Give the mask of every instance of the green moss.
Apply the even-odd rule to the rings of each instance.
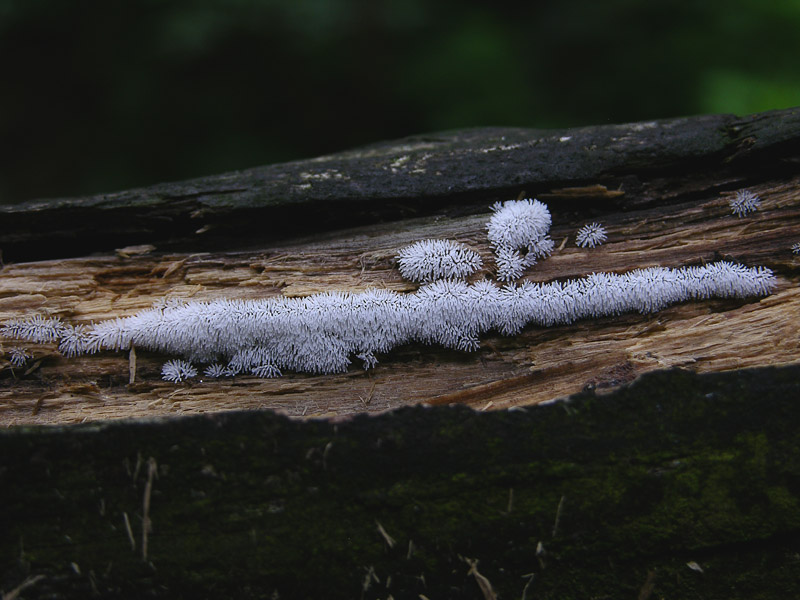
[[[293,422],[262,412],[138,425],[116,424],[83,433],[79,427],[62,432],[43,430],[0,433],[0,454],[3,458],[3,537],[0,541],[5,568],[0,585],[6,591],[32,573],[45,573],[62,595],[114,594],[159,596],[257,598],[277,592],[284,597],[358,598],[370,567],[378,578],[363,597],[482,597],[461,556],[480,560],[479,569],[503,598],[521,597],[526,575],[535,572],[535,598],[637,597],[650,571],[655,571],[654,598],[750,598],[781,590],[782,597],[798,596],[800,511],[800,441],[793,433],[800,424],[800,408],[779,384],[773,397],[763,392],[761,375],[746,379],[702,378],[679,372],[655,377],[601,400],[590,396],[525,413],[478,414],[462,409],[409,409],[387,416],[337,424]],[[153,483],[148,563],[141,560],[141,520],[146,468],[131,476],[137,456],[156,459],[161,469]],[[138,549],[131,550],[121,513],[129,515]],[[796,381],[777,370],[770,375],[775,381]],[[685,566],[693,560],[702,565],[702,574]],[[71,570],[71,561],[79,565],[82,576]]]

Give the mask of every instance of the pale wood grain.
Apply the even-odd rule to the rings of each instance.
[[[556,191],[547,199],[555,215],[551,234],[557,245],[553,256],[532,268],[526,278],[537,281],[577,277],[595,271],[621,271],[653,265],[676,266],[726,259],[775,268],[780,281],[775,294],[761,300],[691,302],[651,315],[630,314],[547,329],[529,328],[516,337],[486,336],[479,351],[469,354],[420,345],[406,346],[381,357],[377,368],[366,373],[355,363],[346,374],[315,376],[287,372],[281,379],[263,380],[248,376],[176,385],[160,381],[160,366],[166,357],[142,350],[137,351],[137,382],[128,385],[128,355],[112,352],[66,360],[51,346],[36,346],[5,340],[3,348],[25,347],[34,352],[36,369],[24,376],[3,359],[0,386],[0,421],[4,424],[57,423],[267,407],[297,417],[342,416],[364,411],[382,411],[409,403],[464,403],[477,408],[498,409],[546,402],[590,387],[612,388],[647,371],[676,365],[701,372],[800,362],[800,292],[798,286],[800,259],[789,250],[800,237],[800,176],[750,187],[763,198],[761,211],[741,219],[731,215],[726,196],[715,191],[683,202],[668,201],[635,211],[602,199],[600,219],[608,228],[609,242],[594,250],[575,248],[574,232],[587,220],[582,212],[558,213],[564,193]],[[166,296],[196,299],[297,296],[330,290],[362,290],[372,286],[407,292],[417,286],[403,280],[394,265],[394,254],[405,244],[424,238],[448,238],[471,245],[482,254],[486,268],[472,278],[489,276],[494,263],[485,235],[486,213],[457,217],[428,217],[330,232],[317,237],[245,252],[173,254],[112,255],[6,265],[0,274],[0,320],[39,313],[57,316],[74,323],[129,316]]]

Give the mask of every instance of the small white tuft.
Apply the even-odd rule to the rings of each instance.
[[[759,209],[761,202],[760,197],[748,190],[739,190],[734,197],[729,200],[729,203],[732,213],[741,218],[746,215]]]
[[[251,369],[251,373],[256,376],[262,378],[274,378],[281,377],[281,372],[275,365],[271,364],[266,364],[264,365],[260,365]]]
[[[576,245],[583,248],[589,247],[593,248],[603,244],[607,238],[607,232],[602,224],[594,222],[580,228],[576,235]]]
[[[85,325],[79,325],[75,326],[69,325],[63,325],[62,335],[59,341],[59,351],[68,358],[71,358],[84,353],[87,351],[89,339],[89,328]]]
[[[377,359],[374,355],[372,351],[364,351],[357,354],[356,353],[356,357],[363,361],[363,366],[365,370],[368,370],[375,367],[378,363]]]
[[[184,381],[187,379],[197,376],[197,369],[190,363],[183,360],[174,359],[166,362],[162,368],[162,379],[176,383]]]
[[[26,349],[22,348],[12,348],[9,352],[10,357],[9,358],[10,363],[16,367],[20,367],[24,366],[29,358],[32,358],[32,356]]]
[[[800,242],[799,242],[792,245],[791,249],[794,254],[800,254]]]
[[[551,216],[546,205],[536,200],[527,199],[519,201],[508,201],[494,204],[491,208],[494,213],[487,224],[487,236],[495,253],[498,270],[498,280],[509,281],[520,278],[525,268],[535,265],[537,259],[549,256],[553,251],[554,243],[547,235],[551,225]]]
[[[478,253],[463,245],[447,240],[422,240],[401,249],[397,257],[398,267],[403,277],[409,280],[419,282],[428,282],[440,279],[453,278],[463,279],[474,273],[483,265]]]
[[[507,201],[501,204],[497,203],[491,207],[494,212],[487,225],[488,237],[491,244],[496,247],[506,247],[515,249],[528,246],[542,238],[548,233],[551,225],[551,216],[546,205],[537,200],[526,199],[519,201]]]
[[[525,261],[517,250],[504,247],[499,247],[496,251],[496,263],[498,268],[498,272],[497,276],[500,281],[510,281],[518,279],[524,274]]]
[[[211,378],[218,378],[228,376],[229,374],[226,368],[222,365],[218,363],[215,363],[208,366],[204,371],[204,376]]]
[[[526,249],[527,252],[523,258],[523,266],[527,268],[536,264],[538,258],[546,258],[551,255],[555,245],[552,239],[548,236],[545,236],[529,244]]]
[[[45,343],[57,341],[61,336],[63,332],[64,326],[58,318],[49,318],[42,315],[36,315],[27,319],[15,319],[5,322],[0,330],[0,334],[6,337],[27,340],[36,343]]]

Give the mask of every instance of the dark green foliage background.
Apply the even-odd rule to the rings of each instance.
[[[800,104],[800,0],[713,0],[697,3],[668,0],[581,0],[483,3],[469,0],[160,0],[112,1],[0,0],[0,55],[3,61],[0,130],[4,157],[0,164],[0,203],[41,197],[89,194],[313,156],[379,140],[429,131],[477,126],[563,127],[717,112],[748,113]]]

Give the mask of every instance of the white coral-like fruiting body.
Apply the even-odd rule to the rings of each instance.
[[[576,245],[583,248],[589,247],[592,248],[603,244],[607,238],[607,233],[605,227],[599,223],[595,222],[582,226],[576,234]]]
[[[265,365],[260,365],[251,369],[251,373],[256,376],[262,378],[276,378],[282,376],[281,372],[275,365],[271,364],[263,364]]]
[[[59,351],[69,358],[85,353],[87,351],[89,338],[88,333],[90,328],[85,325],[63,325],[61,332],[61,336],[59,340]]]
[[[498,279],[505,281],[519,279],[524,269],[535,264],[537,259],[551,255],[554,244],[547,234],[553,221],[547,206],[537,200],[526,199],[497,203],[492,208],[493,213],[487,225],[487,236],[495,252],[498,269]]]
[[[88,327],[82,347],[89,352],[100,350],[126,350],[133,346],[183,357],[166,363],[162,371],[165,380],[179,382],[198,374],[190,362],[211,364],[227,360],[226,374],[249,372],[259,376],[277,376],[283,369],[313,373],[335,373],[347,370],[352,355],[362,358],[365,367],[374,366],[374,355],[407,343],[420,342],[468,351],[479,348],[479,335],[492,330],[511,336],[527,325],[547,326],[570,323],[579,319],[615,315],[630,311],[653,312],[675,303],[693,299],[762,296],[771,292],[777,281],[770,270],[762,267],[749,268],[726,261],[695,267],[638,269],[624,274],[596,273],[580,279],[560,282],[498,286],[488,280],[474,283],[445,279],[422,286],[416,293],[401,294],[386,290],[371,289],[361,293],[323,293],[304,298],[197,302],[146,310],[127,318],[114,319]],[[67,325],[34,317],[25,321],[15,320],[0,327],[2,335],[33,341],[47,336],[40,330],[68,332]]]
[[[218,378],[228,376],[228,372],[225,366],[219,363],[213,363],[207,367],[204,371],[204,376],[211,378]]]
[[[505,247],[498,247],[495,252],[495,258],[498,269],[498,279],[502,281],[510,281],[518,279],[523,275],[526,266],[525,260],[520,254],[518,250]]]
[[[552,239],[548,236],[545,236],[529,243],[525,249],[526,253],[523,259],[523,263],[526,268],[535,265],[537,261],[537,259],[549,257],[552,253],[555,245]]]
[[[167,361],[162,368],[162,379],[175,383],[178,383],[197,376],[197,370],[192,364],[184,360],[176,360]]]
[[[373,368],[377,365],[378,361],[377,359],[371,351],[365,351],[356,354],[356,357],[363,361],[363,366],[365,370]]]
[[[791,249],[794,254],[796,254],[800,255],[800,242],[799,242],[792,245]]]
[[[60,339],[65,325],[58,319],[41,315],[37,315],[27,319],[13,319],[4,323],[2,328],[3,336],[20,339],[25,339],[35,343],[46,343],[55,341]]]
[[[492,206],[493,213],[487,225],[487,233],[490,243],[494,246],[501,246],[513,248],[525,247],[545,236],[549,231],[552,221],[550,213],[546,205],[535,199],[514,200],[496,204]]]
[[[9,362],[13,365],[17,367],[21,367],[25,365],[28,359],[32,358],[32,356],[26,349],[18,348],[12,348],[9,352]]]
[[[760,197],[748,190],[739,190],[734,197],[729,200],[729,205],[733,214],[741,218],[746,215],[759,209],[761,202]]]
[[[449,240],[432,239],[419,241],[403,248],[399,252],[397,258],[398,267],[403,277],[411,281],[420,282],[428,282],[440,279],[453,278],[465,278],[477,271],[483,265],[478,253],[465,246]]]

